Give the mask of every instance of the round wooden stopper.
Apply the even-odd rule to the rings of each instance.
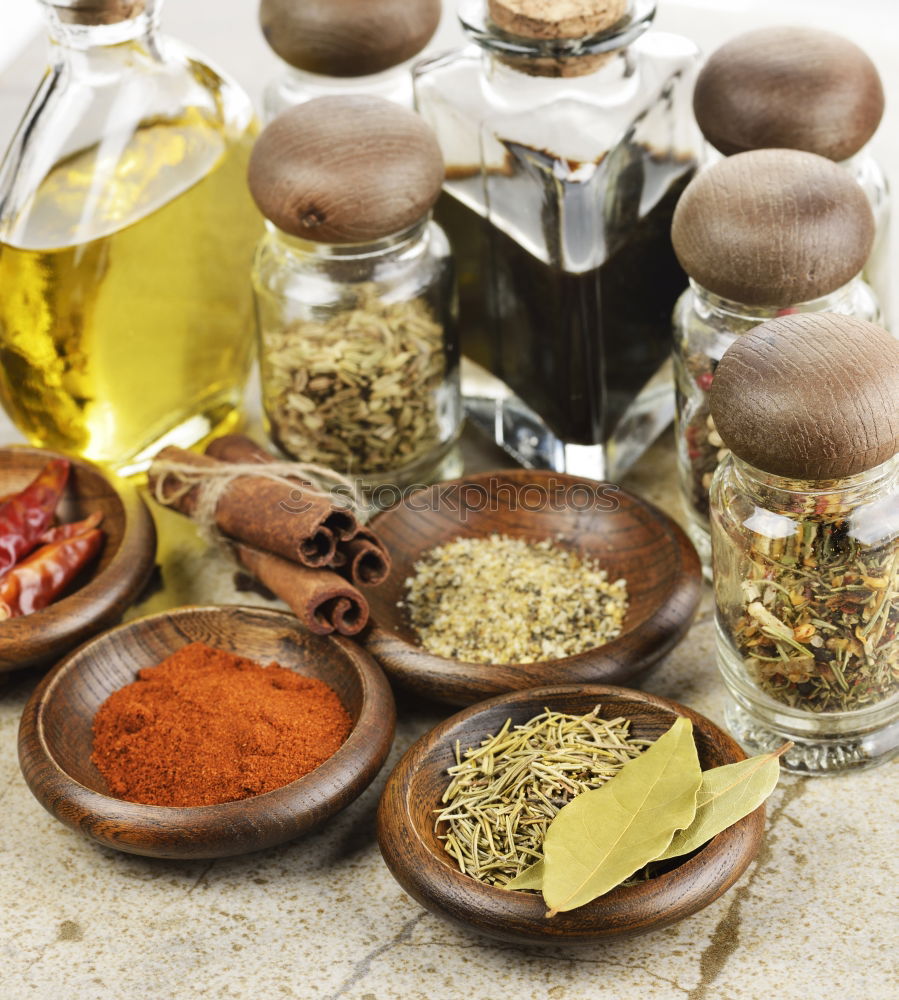
[[[628,0],[488,0],[489,15],[498,28],[511,34],[534,39],[560,39],[588,37],[609,29],[621,20],[627,12]]]
[[[424,218],[438,197],[444,177],[443,156],[433,132],[417,114],[381,98],[357,95],[319,98],[284,111],[265,128],[257,140],[249,164],[249,188],[261,212],[284,232],[313,241],[334,244],[364,243],[398,233]]]
[[[861,272],[871,251],[875,230],[874,218],[864,191],[846,171],[827,159],[809,153],[785,149],[765,149],[734,155],[699,173],[686,188],[674,211],[672,242],[681,265],[699,285],[720,296],[748,305],[783,306],[809,301],[833,292]]]
[[[717,368],[710,392],[710,410],[720,437],[736,455],[756,468],[781,476],[814,481],[844,478],[872,469],[899,453],[899,343],[880,327],[856,318],[824,313],[804,313],[777,318],[748,331],[729,348]]]
[[[410,59],[424,49],[436,30],[441,16],[441,0],[261,0],[259,11],[261,29],[270,47],[285,61],[296,68],[331,77],[360,77],[380,72]]]
[[[884,91],[876,68],[865,52],[846,38],[818,29],[799,27],[770,27],[742,34],[714,52],[699,75],[694,93],[694,108],[697,121],[709,142],[726,155],[754,149],[784,147],[810,151],[839,162],[852,156],[868,142],[880,123],[884,108]]]

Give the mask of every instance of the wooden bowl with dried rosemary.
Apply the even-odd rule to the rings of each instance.
[[[656,507],[613,485],[537,469],[490,472],[437,485],[412,494],[374,520],[373,526],[391,554],[394,569],[388,582],[368,595],[372,624],[363,642],[393,681],[416,694],[455,705],[469,704],[497,694],[548,684],[587,683],[634,683],[684,637],[698,607],[702,582],[699,559],[682,529]]]
[[[758,852],[764,831],[765,809],[760,803],[777,782],[777,754],[748,761],[737,743],[705,717],[667,699],[624,688],[596,685],[547,687],[499,696],[461,711],[419,739],[402,758],[388,780],[378,811],[378,841],[386,864],[405,891],[432,912],[469,930],[502,940],[530,944],[588,943],[616,936],[632,936],[660,928],[691,915],[718,898],[737,881]],[[713,769],[744,762],[728,789],[745,807],[733,813],[743,817],[706,840],[702,834],[680,855],[670,849],[657,854],[655,861],[586,903],[549,910],[546,883],[542,892],[508,888],[511,879],[540,858],[549,825],[574,798],[625,776],[623,770],[679,726],[688,731],[694,769],[697,761],[704,781]],[[653,802],[645,815],[634,818],[636,840],[645,841],[660,812]],[[656,782],[663,796],[679,778],[669,767]],[[587,856],[592,845],[574,845],[572,855]],[[601,812],[594,828],[601,832],[604,820]],[[747,788],[761,779],[765,787]],[[693,802],[703,799],[693,788]]]

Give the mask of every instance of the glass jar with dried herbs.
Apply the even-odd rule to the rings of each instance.
[[[709,489],[714,471],[728,452],[709,412],[708,396],[717,365],[730,344],[760,323],[784,314],[832,312],[877,322],[880,317],[879,302],[861,276],[874,236],[874,218],[861,189],[840,167],[821,156],[792,150],[772,149],[737,154],[701,172],[688,186],[675,212],[671,235],[676,254],[690,277],[690,287],[679,299],[673,316],[676,393],[676,437],[680,483],[690,534],[702,560],[706,574],[710,575]]]
[[[784,757],[785,766],[805,773],[826,774],[878,764],[899,751],[899,345],[879,326],[851,317],[812,313],[774,319],[745,334],[728,349],[718,367],[710,396],[711,414],[730,454],[716,472],[711,491],[712,537],[720,668],[733,700],[727,711],[728,725],[743,744],[763,750],[790,738],[796,744]]]
[[[401,486],[440,475],[460,425],[454,284],[450,252],[444,233],[429,217],[443,178],[442,158],[431,130],[413,113],[378,97],[319,98],[283,112],[262,133],[251,158],[249,186],[270,227],[257,252],[254,274],[263,401],[271,439],[288,455],[360,478],[362,486],[384,483]]]

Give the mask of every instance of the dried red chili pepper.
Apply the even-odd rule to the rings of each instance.
[[[61,594],[83,567],[95,557],[101,547],[104,533],[101,529],[93,528],[85,532],[40,548],[11,570],[0,585],[0,620],[26,615],[45,607]]]
[[[26,488],[5,500],[0,506],[0,578],[4,577],[18,561],[38,544],[40,536],[50,525],[67,480],[70,464],[67,459],[52,459]]]
[[[39,544],[43,545],[52,544],[59,541],[72,538],[85,533],[99,526],[103,518],[103,513],[98,511],[93,513],[87,518],[81,521],[62,524],[48,529],[42,533],[38,540]]]

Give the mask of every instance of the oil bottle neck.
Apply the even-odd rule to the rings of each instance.
[[[82,58],[121,46],[131,45],[146,49],[150,54],[156,54],[156,40],[161,0],[42,0],[49,27],[50,37],[56,59],[62,60]]]

